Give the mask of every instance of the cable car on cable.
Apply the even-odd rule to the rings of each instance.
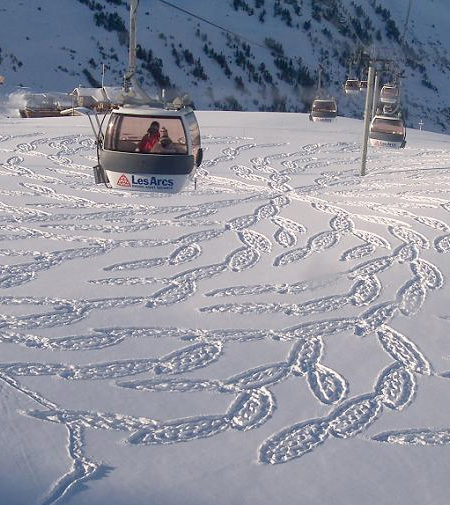
[[[344,90],[347,95],[352,94],[359,94],[360,90],[360,81],[356,79],[347,79],[344,85]]]
[[[315,98],[313,101],[309,118],[314,122],[326,121],[330,122],[336,119],[337,115],[337,103],[334,97],[329,98]]]
[[[136,67],[136,12],[140,0],[130,0],[130,37],[129,66],[125,78],[123,102],[118,108],[113,108],[101,123],[97,118],[97,127],[89,116],[91,124],[96,135],[98,164],[93,169],[96,184],[104,183],[109,188],[132,191],[167,193],[176,193],[182,190],[188,182],[195,181],[195,173],[202,160],[202,154],[200,130],[193,109],[188,106],[186,99],[177,99],[167,105],[152,99],[142,90],[135,79]],[[106,120],[106,126],[103,132],[103,125]]]
[[[380,89],[379,99],[382,104],[395,104],[398,102],[399,98],[399,88],[396,86],[387,84],[382,86],[381,91]]]
[[[374,116],[370,124],[369,137],[369,142],[371,146],[380,146],[398,148],[404,148],[406,144],[406,127],[402,118],[398,116],[385,114],[379,114]]]
[[[309,115],[309,119],[314,122],[325,121],[329,122],[334,120],[337,116],[337,104],[335,98],[329,96],[321,90],[322,76],[322,68],[319,64],[318,73],[318,79],[317,94],[312,103],[311,110]]]
[[[99,142],[98,157],[98,164],[94,169],[96,183],[103,183],[114,189],[166,192],[179,192],[195,175],[195,170],[201,163],[200,131],[193,111],[190,107],[174,108],[150,108],[149,106],[125,105],[110,113],[103,139]]]
[[[367,89],[368,85],[368,81],[366,80],[361,80],[359,83],[359,87],[360,91],[365,91]]]

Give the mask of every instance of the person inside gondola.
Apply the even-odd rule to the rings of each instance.
[[[158,121],[153,121],[148,129],[146,134],[142,138],[138,145],[137,152],[148,153],[152,152],[153,149],[160,139],[161,136],[159,130],[160,125]]]
[[[171,138],[169,137],[167,129],[163,126],[161,129],[161,136],[158,143],[154,147],[152,152],[156,153],[165,154],[173,154],[183,152],[185,151],[173,142]]]

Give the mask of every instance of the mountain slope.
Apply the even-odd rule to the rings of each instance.
[[[450,57],[447,50],[450,38],[446,25],[445,0],[400,1],[393,4],[387,0],[239,0],[213,1],[191,0],[188,6],[180,0],[141,0],[138,13],[139,74],[144,86],[155,94],[172,87],[190,94],[197,108],[210,109],[306,111],[316,91],[319,64],[322,68],[322,90],[338,97],[340,115],[361,117],[364,97],[349,98],[343,93],[342,86],[348,76],[364,79],[365,69],[358,56],[362,49],[390,61],[380,73],[383,83],[398,77],[402,91],[403,109],[409,126],[416,127],[422,119],[427,129],[442,132],[449,131],[450,110],[441,99],[449,79]],[[80,84],[95,85],[102,82],[102,65],[105,64],[104,84],[120,86],[128,58],[127,40],[128,2],[124,0],[59,0],[57,10],[52,0],[15,1],[4,0],[0,9],[0,31],[5,35],[0,44],[0,73],[6,77],[6,90],[18,85],[44,90],[69,91]]]

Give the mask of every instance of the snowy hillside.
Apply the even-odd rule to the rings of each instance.
[[[369,148],[366,177],[359,176],[362,121],[342,117],[334,123],[311,123],[306,114],[199,111],[198,115],[205,151],[196,189],[190,184],[181,194],[153,195],[112,190],[93,184],[92,166],[96,161],[92,132],[86,117],[26,119],[0,117],[0,259],[0,505],[357,505],[444,505],[450,494],[450,338],[449,280],[450,276],[450,137],[439,134],[410,129],[405,150]]]
[[[450,130],[450,110],[446,99],[450,73],[450,33],[448,29],[448,2],[444,0],[397,0],[201,0],[181,1],[141,0],[138,20],[139,72],[146,88],[157,94],[164,88],[174,87],[189,93],[198,109],[306,111],[316,90],[318,65],[323,65],[323,88],[338,98],[340,115],[361,118],[363,96],[350,99],[343,94],[342,85],[348,76],[364,78],[363,65],[351,62],[361,47],[391,61],[390,71],[382,75],[387,81],[401,73],[403,107],[409,126],[416,127],[421,119],[429,130],[445,132]],[[80,84],[88,85],[102,83],[102,65],[106,64],[105,85],[120,85],[127,62],[128,1],[122,0],[2,0],[0,7],[0,73],[6,77],[3,94],[21,84],[37,90],[70,91]]]

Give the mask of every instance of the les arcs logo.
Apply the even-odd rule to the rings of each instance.
[[[117,182],[117,186],[127,187],[131,187],[131,184],[129,180],[124,173],[119,178]]]

